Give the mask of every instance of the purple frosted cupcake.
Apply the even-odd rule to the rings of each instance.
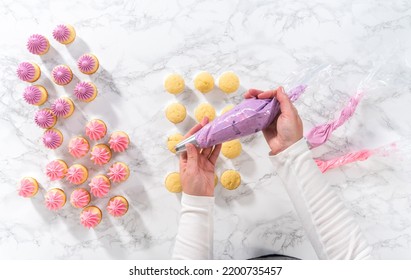
[[[46,108],[44,109],[38,110],[35,114],[35,115],[34,119],[36,124],[41,128],[46,129],[53,127],[56,123],[57,119],[56,117],[50,109]]]
[[[63,141],[63,137],[62,133],[59,130],[52,128],[50,129],[49,129],[44,132],[42,140],[43,140],[43,143],[47,148],[52,149],[56,149],[61,146],[61,145]]]
[[[73,75],[71,70],[68,66],[64,65],[57,65],[52,71],[52,78],[54,82],[58,85],[66,85],[72,81]]]
[[[48,97],[48,93],[46,89],[42,86],[38,85],[33,85],[25,88],[23,95],[24,100],[29,104],[39,106],[45,103]]]
[[[99,66],[99,62],[96,56],[95,56],[91,54],[84,54],[78,59],[77,64],[77,65],[79,69],[82,73],[90,75],[94,73],[98,70]]]
[[[67,98],[68,97],[64,97],[56,100],[54,102],[51,106],[51,109],[54,114],[58,117],[69,118],[67,117],[71,116],[74,111],[74,104],[71,99]]]
[[[97,89],[95,85],[93,83],[89,82],[79,82],[76,86],[74,90],[74,94],[78,100],[86,102],[90,102],[96,98],[97,94]]]
[[[53,36],[55,40],[62,44],[68,44],[74,41],[75,37],[76,37],[76,33],[73,27],[74,26],[72,26],[68,24],[59,24],[53,31]]]
[[[37,55],[42,55],[48,52],[50,45],[48,40],[45,36],[37,34],[34,34],[30,36],[27,42],[27,49],[28,49],[30,53]]]
[[[39,67],[36,63],[24,62],[23,62],[19,64],[16,72],[18,77],[23,81],[32,83],[38,80],[41,74],[41,71]]]

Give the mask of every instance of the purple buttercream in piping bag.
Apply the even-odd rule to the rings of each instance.
[[[280,107],[277,99],[260,99],[252,98],[250,99],[246,99],[232,109],[206,125],[196,133],[188,138],[182,141],[176,145],[176,151],[179,152],[185,151],[185,145],[190,143],[200,148],[207,148],[228,141],[252,134],[262,130],[269,126],[280,112]],[[291,101],[293,102],[299,98],[301,94],[305,91],[306,87],[304,84],[289,91],[288,95]]]

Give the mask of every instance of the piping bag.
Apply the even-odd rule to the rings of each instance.
[[[185,145],[190,143],[202,149],[210,147],[228,141],[256,133],[264,129],[269,126],[280,112],[280,108],[279,103],[276,98],[268,99],[260,99],[253,98],[249,99],[246,99],[229,111],[210,122],[193,135],[185,139],[176,145],[176,152],[182,152],[186,150]],[[301,85],[290,90],[287,94],[292,102],[298,99],[300,95],[304,92],[307,86],[305,85]]]

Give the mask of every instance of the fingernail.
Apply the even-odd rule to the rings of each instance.
[[[281,86],[280,85],[279,90],[281,94],[285,94],[284,88]]]

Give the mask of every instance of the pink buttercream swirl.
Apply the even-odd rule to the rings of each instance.
[[[74,94],[79,100],[84,101],[89,99],[93,96],[94,90],[93,86],[88,82],[79,82],[76,86],[74,90]]]
[[[64,117],[68,115],[70,113],[71,109],[71,105],[67,100],[63,98],[60,98],[56,100],[55,101],[51,106],[51,109],[56,116],[59,117]]]
[[[17,76],[22,80],[28,82],[32,80],[35,76],[35,68],[31,63],[27,62],[23,62],[21,63],[20,63],[17,69]]]
[[[34,119],[36,124],[41,128],[45,129],[49,128],[53,126],[55,122],[55,118],[52,112],[48,109],[40,109],[42,110],[38,110],[35,114],[35,118]]]
[[[108,213],[115,217],[118,217],[124,215],[127,211],[127,205],[120,199],[114,199],[110,201],[106,209]]]
[[[35,185],[34,185],[32,181],[26,178],[22,180],[18,189],[18,194],[23,197],[31,197],[36,191]]]
[[[110,152],[106,149],[108,148],[100,147],[94,147],[92,150],[91,155],[91,159],[95,164],[99,165],[103,165],[107,163],[110,159]]]
[[[88,192],[86,190],[82,189],[77,189],[73,191],[70,197],[70,201],[72,205],[78,208],[83,208],[89,204],[90,200],[90,196]]]
[[[60,209],[64,206],[65,202],[65,198],[64,197],[59,191],[51,190],[47,192],[45,199],[45,203],[46,207],[50,210],[56,210]]]
[[[128,137],[118,134],[114,134],[116,135],[112,135],[109,141],[110,147],[113,151],[118,152],[122,152],[126,150],[128,146],[129,142],[129,141]]]
[[[121,182],[125,180],[127,176],[128,173],[127,170],[123,164],[119,163],[114,163],[109,169],[109,173],[107,174],[112,182]]]
[[[48,47],[48,40],[42,35],[36,34],[34,34],[30,36],[27,43],[27,49],[28,49],[30,53],[38,55],[43,53]]]
[[[56,160],[55,161],[51,161],[51,162],[47,164],[46,169],[46,174],[51,181],[53,181],[61,179],[65,177],[67,170],[65,166],[60,162]]]
[[[94,121],[89,122],[86,127],[86,135],[92,140],[98,140],[104,137],[106,133],[106,126],[100,122],[96,120],[92,120]]]
[[[41,96],[42,94],[39,88],[35,86],[29,86],[25,88],[23,95],[24,100],[29,104],[32,105],[36,104],[41,100]]]
[[[54,39],[61,43],[66,41],[69,39],[70,35],[70,31],[68,27],[64,25],[60,24],[61,25],[57,25],[57,26],[53,31],[53,35]]]
[[[367,159],[372,155],[372,151],[368,150],[360,150],[360,151],[349,153],[343,156],[328,160],[315,159],[315,161],[317,165],[321,171],[323,173],[330,169],[336,168],[353,162],[359,161],[363,161]]]
[[[96,213],[94,213],[90,210],[86,210],[81,213],[80,221],[81,219],[81,224],[87,228],[93,228],[99,224],[100,220],[100,218],[98,214]]]
[[[83,138],[78,137],[71,139],[71,140],[69,144],[69,153],[76,158],[79,158],[84,156],[88,153],[89,149],[89,145],[85,139]]]
[[[110,189],[110,184],[105,178],[100,176],[96,176],[91,180],[90,185],[89,183],[91,193],[96,197],[100,198],[103,197],[108,194],[108,193]]]
[[[72,166],[68,169],[66,177],[69,182],[77,185],[81,183],[84,179],[84,177],[86,174],[82,167],[76,166]]]
[[[46,147],[50,149],[54,149],[58,148],[61,144],[62,140],[61,137],[56,131],[52,130],[47,130],[43,135],[43,142]]]
[[[60,85],[64,85],[70,82],[72,78],[72,76],[70,70],[66,67],[62,65],[58,66],[56,66],[52,71],[52,75],[56,83]]]
[[[77,65],[81,72],[89,72],[93,70],[96,65],[95,61],[93,57],[87,54],[83,54],[78,60]]]

